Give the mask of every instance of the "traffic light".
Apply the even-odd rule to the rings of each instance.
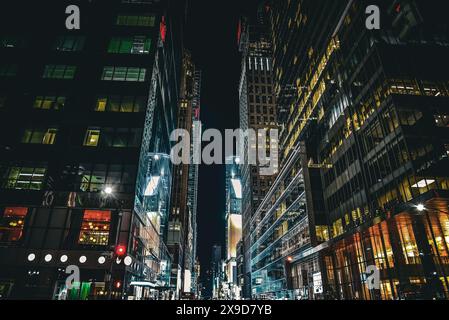
[[[115,253],[117,257],[124,257],[126,254],[126,246],[122,245],[117,245],[115,249]]]

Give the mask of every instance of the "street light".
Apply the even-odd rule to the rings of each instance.
[[[107,195],[111,195],[113,193],[113,189],[110,187],[106,187],[104,190],[104,191]]]
[[[418,204],[417,207],[416,207],[419,212],[423,212],[425,209],[425,208],[424,204]]]

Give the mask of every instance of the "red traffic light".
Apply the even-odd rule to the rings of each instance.
[[[126,246],[121,245],[117,245],[119,246],[116,246],[115,250],[115,254],[119,257],[124,257],[122,256],[126,255]]]

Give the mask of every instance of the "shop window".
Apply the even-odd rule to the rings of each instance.
[[[60,65],[46,65],[44,70],[43,77],[45,79],[74,79],[75,74],[76,70],[76,66]]]
[[[8,170],[6,177],[3,183],[3,187],[8,189],[29,190],[42,190],[46,172],[46,168],[20,167],[13,167]]]
[[[60,36],[56,41],[54,48],[54,50],[61,51],[75,52],[80,51],[83,49],[85,41],[85,37],[79,36]]]
[[[19,241],[22,237],[25,220],[26,216],[28,212],[28,208],[22,207],[6,207],[3,213],[3,216],[0,221],[0,243],[8,243],[15,242]]]
[[[37,96],[35,99],[33,107],[36,109],[49,110],[61,110],[65,107],[66,97],[62,96]]]
[[[84,210],[84,214],[78,243],[84,245],[93,245],[104,246],[108,245],[109,239],[110,228],[111,220],[111,211]]]
[[[85,141],[84,142],[84,146],[91,147],[97,147],[99,143],[100,135],[100,130],[96,129],[88,129],[86,133]]]
[[[57,132],[58,132],[58,129],[52,128],[48,129],[26,129],[23,135],[22,139],[22,143],[31,144],[40,144],[51,145],[55,144]]]

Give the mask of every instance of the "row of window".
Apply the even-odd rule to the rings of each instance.
[[[146,78],[147,68],[131,67],[123,67],[105,66],[100,80],[109,81],[116,81],[139,82],[144,82]],[[77,68],[76,66],[68,65],[46,65],[42,77],[45,79],[59,79],[70,80],[74,79]],[[17,75],[17,65],[0,65],[0,77],[11,77]]]
[[[146,77],[146,68],[126,67],[121,67],[107,66],[103,68],[103,72],[101,80],[110,81],[117,81],[138,82],[144,82]]]
[[[1,187],[6,189],[27,190],[42,190],[45,177],[47,169],[42,166],[37,167],[12,167],[7,170],[3,174],[3,179]]]
[[[109,44],[108,49],[108,53],[121,54],[149,54],[151,47],[151,39],[146,36],[135,36],[133,37],[116,37],[112,38]]]
[[[111,221],[111,211],[89,210],[85,210],[83,216],[81,227],[77,244],[84,245],[105,246],[109,244],[110,229]],[[2,217],[0,219],[0,243],[12,243],[20,241],[23,235],[26,219],[28,215],[28,208],[24,207],[8,207],[4,209]]]
[[[142,133],[142,129],[138,128],[134,128],[130,129],[126,128],[91,128],[87,130],[87,131],[83,145],[87,147],[97,147],[97,146],[118,148],[135,147],[139,147],[141,139]]]
[[[146,27],[154,27],[156,23],[156,18],[154,15],[148,14],[144,14],[142,15],[118,15],[117,19],[116,24],[120,26]]]
[[[149,54],[151,47],[151,39],[146,35],[141,36],[137,35],[133,36],[113,37],[110,41],[108,47],[108,53],[133,54]],[[53,50],[67,52],[79,52],[83,50],[85,45],[86,40],[86,36],[80,36],[64,35],[57,38],[52,48]],[[0,46],[6,48],[20,47],[25,41],[17,37],[4,37],[0,39]]]
[[[86,133],[83,145],[87,147],[95,147],[99,146],[116,148],[139,147],[142,134],[142,129],[138,128],[104,128],[100,129],[94,128],[89,128]],[[30,129],[25,129],[21,142],[27,144],[36,144],[51,145],[55,144],[58,131],[58,128],[32,128]]]
[[[101,192],[107,187],[111,187],[115,193],[120,193],[124,192],[129,193],[133,192],[135,186],[137,166],[118,164],[106,164],[98,163],[91,164],[67,165],[60,174],[58,174],[59,179],[52,179],[56,186],[56,190],[71,191],[96,192]],[[42,190],[44,187],[44,183],[48,169],[45,165],[41,165],[31,166],[22,166],[0,167],[0,188],[20,190]]]
[[[100,95],[95,102],[94,111],[99,112],[109,112],[132,113],[137,113],[145,111],[147,102],[146,97],[142,96],[120,96],[114,95],[110,96],[104,95]],[[65,96],[49,95],[51,96],[37,96],[34,101],[33,106],[34,109],[49,110],[53,110],[57,111],[62,110],[65,106],[67,97]],[[0,95],[0,109],[4,108],[6,103],[6,95]]]

